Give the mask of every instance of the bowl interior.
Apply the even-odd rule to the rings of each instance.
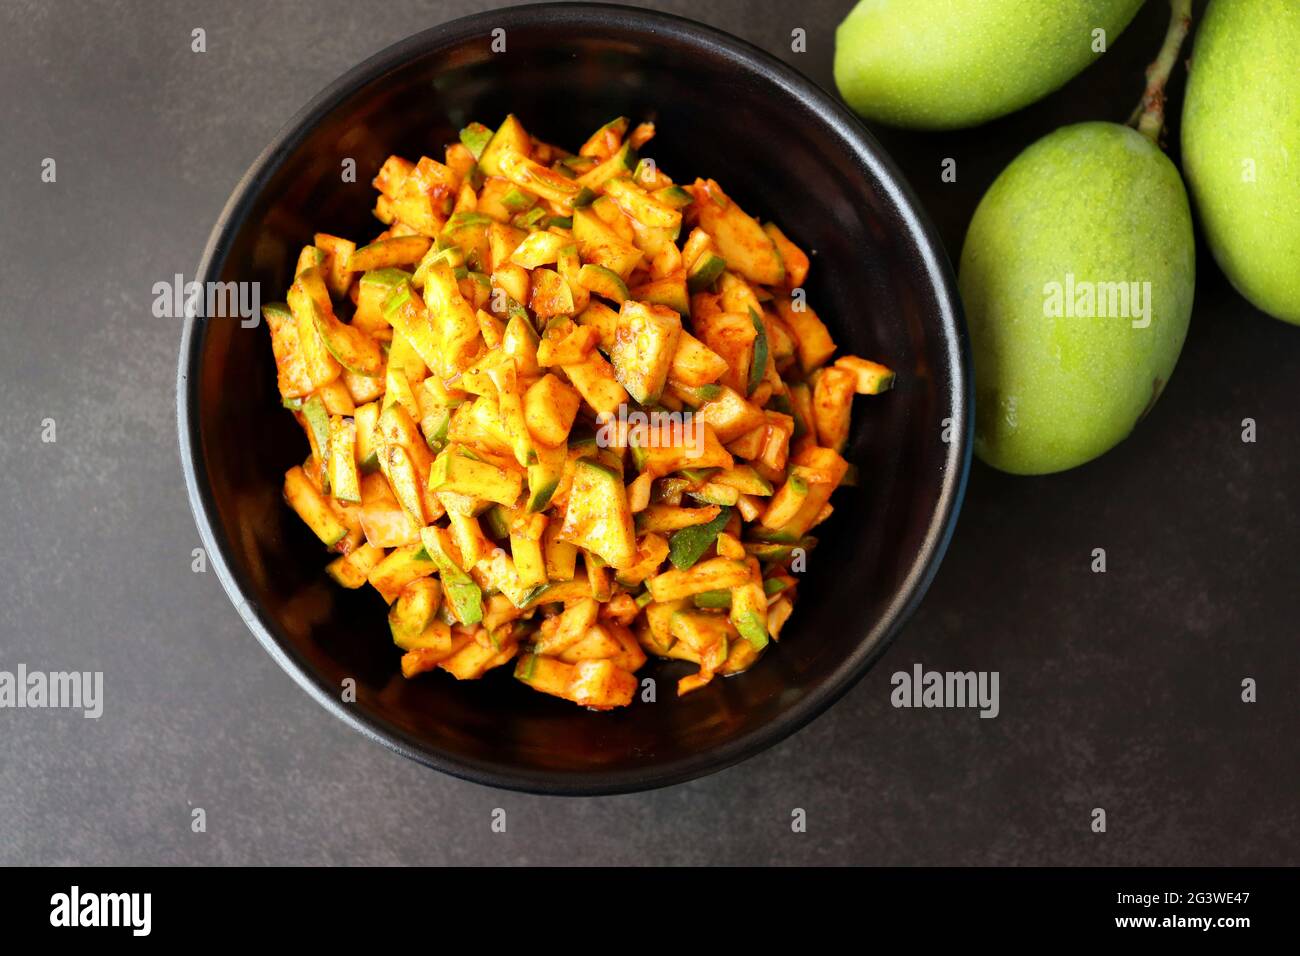
[[[656,122],[657,137],[642,151],[678,182],[712,176],[752,214],[775,221],[813,257],[806,295],[843,350],[885,362],[900,371],[898,388],[882,398],[857,400],[848,458],[860,468],[860,485],[840,490],[808,561],[797,609],[781,641],[750,672],[677,700],[674,684],[692,665],[650,663],[640,676],[655,680],[655,698],[614,713],[591,713],[529,690],[502,668],[480,681],[459,683],[442,671],[405,681],[377,592],[337,589],[323,575],[327,553],[280,500],[283,471],[306,456],[306,440],[279,404],[268,333],[225,318],[197,323],[183,358],[183,455],[192,451],[196,508],[209,527],[228,586],[238,589],[255,631],[263,626],[296,676],[335,710],[421,760],[488,783],[561,792],[629,790],[683,779],[738,759],[809,719],[866,668],[928,582],[955,511],[967,458],[962,347],[947,268],[860,131],[807,84],[737,42],[658,14],[587,7],[520,10],[462,21],[411,39],[354,71],[314,103],[251,174],[218,230],[200,280],[259,281],[263,301],[283,300],[299,249],[319,230],[365,240],[383,228],[371,215],[374,173],[388,154],[437,157],[471,119],[494,125],[513,111],[537,137],[573,149],[598,125],[619,114]],[[356,703],[338,703],[344,678],[356,680]],[[504,27],[507,53],[492,52],[492,27]],[[355,184],[340,176],[347,158],[356,162]]]

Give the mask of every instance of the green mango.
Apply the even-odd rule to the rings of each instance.
[[[953,129],[977,125],[1020,109],[1061,87],[1101,55],[1132,20],[1144,0],[861,0],[837,28],[834,73],[838,90],[851,107],[865,118],[891,125],[922,129]]]
[[[1096,121],[1061,128],[1027,148],[1004,170],[981,200],[968,231],[961,257],[959,283],[972,341],[976,384],[976,454],[993,467],[1016,474],[1043,474],[1071,468],[1097,457],[1125,438],[1154,402],[1171,376],[1187,332],[1194,292],[1195,251],[1189,199],[1175,166],[1153,142],[1129,127]]]
[[[1212,0],[1197,34],[1182,121],[1183,164],[1210,249],[1229,280],[1256,307],[1280,319],[1300,325],[1300,3],[1295,0]]]

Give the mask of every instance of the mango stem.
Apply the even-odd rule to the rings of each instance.
[[[1146,72],[1147,84],[1141,101],[1131,116],[1128,123],[1157,145],[1164,126],[1166,97],[1165,89],[1184,42],[1190,30],[1192,21],[1192,0],[1170,0],[1171,10],[1171,19],[1163,44],[1156,60],[1148,66]]]

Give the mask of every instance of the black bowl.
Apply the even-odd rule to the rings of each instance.
[[[677,181],[713,176],[751,213],[776,220],[796,243],[815,253],[806,293],[843,350],[883,361],[900,371],[897,389],[883,397],[858,400],[848,458],[860,467],[860,485],[836,491],[835,510],[810,558],[797,609],[781,641],[750,671],[677,700],[673,683],[693,666],[652,663],[640,675],[656,678],[657,701],[599,714],[535,693],[502,668],[480,681],[459,683],[441,672],[403,680],[378,593],[337,589],[323,574],[326,552],[281,501],[282,473],[307,453],[301,433],[279,405],[268,334],[230,318],[190,319],[184,327],[178,382],[178,431],[190,501],[214,567],[246,623],[274,658],[319,702],[360,731],[429,766],[484,784],[546,793],[595,794],[647,789],[690,779],[733,764],[796,731],[843,694],[877,659],[922,598],[952,533],[970,460],[970,373],[965,332],[948,260],[907,185],[871,136],[837,101],[777,59],[730,36],[687,20],[622,6],[560,4],[518,7],[464,18],[410,37],[351,70],[301,111],[245,174],[216,224],[196,276],[199,281],[259,281],[263,302],[284,297],[299,249],[319,230],[360,238],[377,233],[370,180],[387,154],[437,156],[469,120],[497,123],[510,110],[546,141],[571,146],[613,115],[655,120],[659,134],[646,150]],[[356,183],[342,182],[344,159],[356,160]],[[496,28],[505,29],[506,53],[490,49]],[[347,678],[355,680],[355,703],[342,700]]]

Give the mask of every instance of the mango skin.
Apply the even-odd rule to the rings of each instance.
[[[971,337],[976,385],[976,454],[990,466],[1016,474],[1045,474],[1074,467],[1101,455],[1125,438],[1157,398],[1173,372],[1187,332],[1194,295],[1195,248],[1189,199],[1176,168],[1158,147],[1129,127],[1099,122],[1063,127],[1030,146],[1005,169],[981,200],[968,231],[961,257],[959,283]],[[1134,328],[1143,318],[1047,316],[1050,283],[1066,284],[1069,273],[1079,282],[1150,282],[1149,326]]]
[[[1300,1],[1288,0],[1213,0],[1200,26],[1195,45],[1182,122],[1183,164],[1210,249],[1219,265],[1237,290],[1259,309],[1285,321],[1300,325]],[[1249,161],[1253,161],[1254,182],[1248,180]]]
[[[973,126],[1015,111],[1060,88],[1102,54],[1093,52],[1093,29],[1105,29],[1107,47],[1114,42],[1142,5],[1141,0],[960,0],[861,0],[837,28],[834,73],[836,84],[845,101],[863,117],[889,125],[920,129],[952,129]]]

